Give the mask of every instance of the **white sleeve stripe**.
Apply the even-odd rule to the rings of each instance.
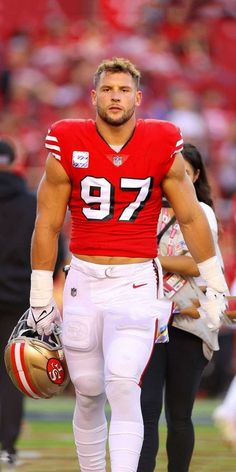
[[[47,135],[46,138],[46,140],[51,141],[58,142],[58,141],[57,137],[49,135]]]
[[[177,140],[176,147],[177,147],[183,144],[183,139],[182,139],[178,141]]]
[[[53,152],[52,151],[52,155],[58,160],[61,160],[61,156]]]
[[[180,146],[174,150],[175,151],[171,154],[171,158],[172,157],[179,152],[182,151],[183,147],[183,146],[184,145]]]
[[[59,151],[59,152],[61,151],[60,147],[61,146],[51,145],[46,142],[45,145],[46,148],[52,150]]]

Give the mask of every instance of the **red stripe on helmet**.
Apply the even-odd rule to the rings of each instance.
[[[16,363],[15,354],[15,343],[12,343],[11,348],[11,353],[10,351],[12,369],[18,385],[21,391],[27,395],[27,396],[31,396],[32,399],[33,397],[27,391],[24,386],[19,375],[19,374]]]
[[[26,380],[30,388],[35,394],[36,395],[41,398],[42,396],[32,383],[28,373],[28,371],[27,367],[25,363],[25,357],[24,353],[25,347],[25,342],[20,344],[20,358],[23,371],[25,375]]]
[[[20,389],[23,393],[32,398],[36,397],[30,394],[30,393],[25,387],[22,381],[17,367],[16,356],[16,343],[12,343],[11,348],[11,353],[10,351],[11,359],[12,369]],[[24,354],[25,342],[21,342],[20,347],[20,360],[23,373],[25,377],[26,381],[33,393],[39,397],[40,397],[40,395],[30,383],[28,374],[27,369],[25,365],[24,358]]]

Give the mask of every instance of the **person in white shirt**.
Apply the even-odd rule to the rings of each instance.
[[[173,209],[169,208],[168,201],[163,201],[165,205],[162,209],[157,228],[159,243],[159,250],[158,257],[161,263],[164,275],[163,282],[165,296],[174,302],[175,308],[173,312],[172,321],[168,327],[169,335],[169,342],[160,345],[158,338],[150,362],[143,378],[141,398],[142,411],[144,422],[144,440],[139,462],[138,472],[154,472],[159,443],[158,436],[158,424],[162,408],[164,391],[164,404],[167,423],[167,441],[166,445],[168,460],[168,472],[188,472],[194,447],[194,429],[191,417],[194,403],[204,368],[212,357],[214,351],[219,350],[218,337],[218,330],[210,330],[204,311],[200,309],[201,317],[195,319],[189,316],[181,315],[193,304],[192,299],[198,300],[202,297],[206,284],[204,280],[200,278],[198,268],[189,252],[179,225],[175,218]],[[223,263],[218,243],[218,227],[211,196],[211,191],[201,154],[196,147],[186,142],[182,151],[186,171],[194,185],[197,197],[206,215],[211,229],[217,256],[223,267]]]

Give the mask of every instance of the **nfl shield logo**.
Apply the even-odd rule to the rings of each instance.
[[[88,168],[89,164],[89,152],[85,151],[73,151],[72,160],[72,166],[76,168]]]
[[[71,296],[74,297],[77,295],[77,289],[75,288],[71,288]]]
[[[113,159],[113,164],[118,167],[118,166],[122,165],[122,157],[118,156],[114,156]]]

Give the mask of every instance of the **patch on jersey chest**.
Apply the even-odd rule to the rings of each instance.
[[[85,151],[73,151],[72,158],[72,166],[76,168],[88,168],[89,166],[89,152]]]
[[[114,165],[117,167],[121,166],[127,160],[129,156],[127,155],[108,154],[106,156],[112,163]]]

